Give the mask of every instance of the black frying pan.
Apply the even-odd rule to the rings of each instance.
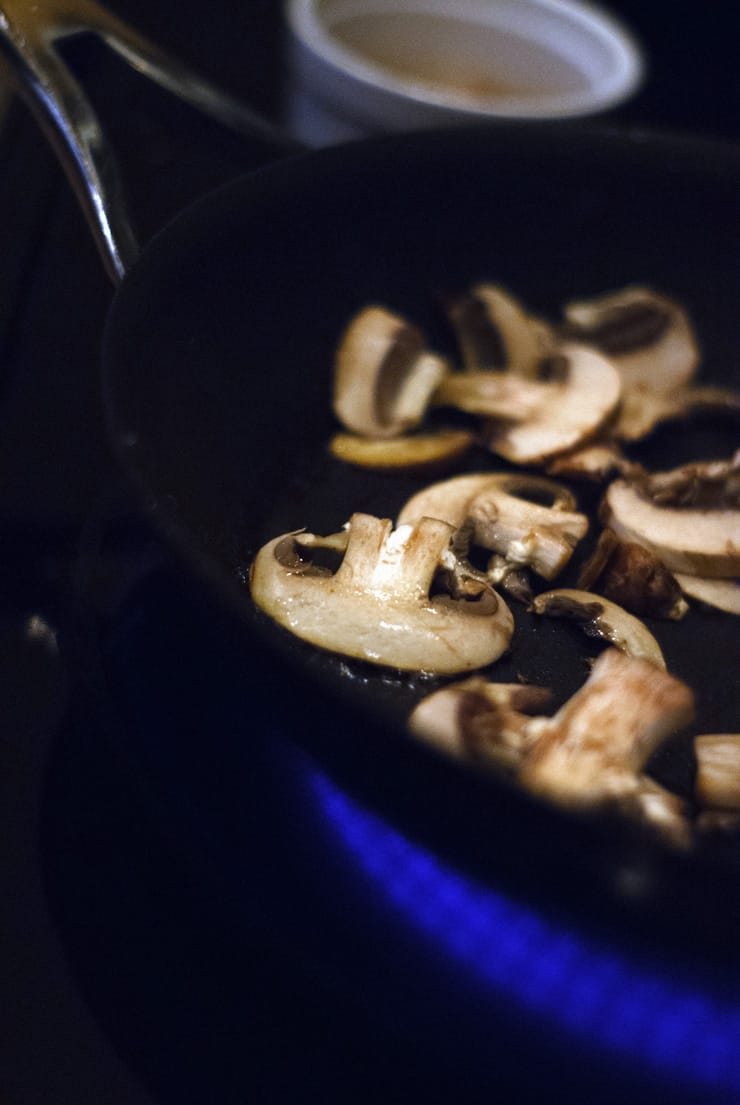
[[[356,509],[392,517],[420,480],[369,475],[339,465],[325,451],[333,426],[329,405],[333,348],[350,315],[368,302],[382,302],[422,326],[437,349],[454,348],[438,308],[438,295],[487,278],[506,286],[537,311],[556,317],[563,301],[639,281],[654,285],[684,301],[694,318],[704,351],[703,378],[716,384],[736,381],[740,292],[740,152],[730,147],[655,135],[558,126],[499,126],[394,137],[288,158],[208,195],[156,236],[126,275],[112,303],[103,343],[103,388],[111,442],[151,518],[182,555],[216,616],[229,614],[224,638],[249,661],[244,678],[245,741],[251,726],[270,724],[304,745],[365,800],[393,814],[404,826],[483,876],[549,886],[561,897],[581,898],[604,917],[638,920],[660,931],[732,945],[740,894],[738,842],[710,845],[684,857],[646,832],[608,816],[580,817],[537,802],[497,775],[481,776],[444,760],[406,736],[403,723],[414,701],[435,684],[340,661],[303,645],[266,621],[251,605],[246,580],[250,557],[268,537],[298,527],[331,533]],[[740,653],[737,621],[698,607],[684,623],[653,623],[671,670],[696,688],[700,705],[695,732],[736,730]],[[519,609],[513,653],[495,669],[502,680],[524,676],[552,687],[562,702],[584,678],[586,657],[599,650],[570,626],[538,622]],[[704,420],[659,431],[635,456],[654,469],[700,457],[727,456],[738,443],[731,423]],[[689,791],[692,767],[688,737],[669,746],[655,772]],[[475,467],[500,467],[482,453],[468,462]],[[578,490],[580,502],[595,506],[595,495]]]

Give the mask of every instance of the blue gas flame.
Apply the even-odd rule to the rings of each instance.
[[[405,918],[434,941],[439,950],[466,966],[500,995],[576,1038],[633,1064],[645,1064],[654,1073],[720,1093],[724,1102],[740,1100],[740,1006],[701,988],[643,966],[626,956],[551,921],[533,910],[456,872],[345,794],[320,772],[311,772],[311,787],[327,820],[366,875]]]

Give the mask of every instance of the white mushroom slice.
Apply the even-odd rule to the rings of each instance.
[[[418,703],[409,718],[408,727],[410,732],[442,750],[464,759],[474,761],[490,761],[509,769],[517,769],[527,746],[526,729],[529,713],[542,709],[550,699],[550,692],[545,688],[521,684],[504,684],[492,683],[481,677],[473,677],[428,695]]]
[[[675,393],[658,392],[644,385],[623,385],[621,404],[618,415],[611,429],[613,436],[622,441],[637,441],[648,435],[653,429],[663,421],[672,418],[676,412],[675,403]]]
[[[566,344],[559,349],[564,358],[564,371],[559,379],[537,384],[533,381],[521,381],[541,389],[539,402],[532,403],[520,419],[513,410],[509,415],[501,413],[499,419],[490,422],[485,431],[485,440],[490,450],[514,463],[527,464],[539,463],[584,444],[596,436],[617,409],[621,394],[621,381],[618,372],[608,359],[596,351],[576,344]]]
[[[547,465],[547,474],[556,477],[562,477],[570,479],[584,479],[602,482],[615,475],[629,475],[634,468],[634,463],[626,457],[617,443],[612,441],[603,441],[577,448],[571,452],[557,456]]]
[[[250,584],[253,600],[264,612],[295,635],[322,648],[386,667],[449,674],[471,671],[493,662],[507,649],[513,630],[513,618],[506,604],[478,574],[463,583],[467,571],[450,550],[454,529],[443,521],[426,518],[393,531],[391,521],[359,513],[350,518],[345,554],[336,572],[313,562],[301,554],[310,551],[307,535],[290,533],[273,539],[258,552],[251,569]],[[456,570],[459,599],[436,590]]]
[[[648,435],[660,424],[667,421],[687,417],[695,413],[710,412],[740,414],[740,394],[727,389],[712,387],[682,387],[668,392],[658,391],[644,385],[623,385],[622,400],[618,416],[611,430],[615,437],[624,441],[637,441]]]
[[[630,656],[648,661],[664,671],[666,667],[664,658],[657,640],[641,621],[616,604],[594,593],[569,588],[550,591],[539,595],[532,602],[531,609],[535,614],[569,618],[580,624],[588,635],[599,637]]]
[[[694,713],[694,696],[687,685],[649,662],[629,656],[615,649],[607,649],[596,661],[587,681],[552,718],[535,718],[528,725],[528,735],[534,742],[523,763],[519,778],[532,791],[564,804],[588,806],[612,800],[624,800],[640,789],[639,774],[659,744],[691,720]]]
[[[403,319],[378,306],[368,306],[353,318],[341,338],[336,354],[333,402],[334,413],[346,428],[361,435],[372,437],[390,437],[404,432],[416,426],[423,420],[432,394],[448,370],[447,362],[441,357],[426,350],[421,332]]]
[[[730,614],[740,615],[740,582],[732,579],[713,579],[679,573],[675,573],[675,579],[685,594],[692,598]]]
[[[670,298],[644,286],[633,286],[592,299],[572,302],[564,310],[569,336],[596,346],[614,360],[626,385],[643,384],[657,391],[668,392],[687,383],[693,376],[699,362],[700,352],[691,322],[682,306]]]
[[[407,524],[424,516],[441,518],[456,528],[470,526],[472,543],[505,556],[510,565],[528,566],[548,580],[554,578],[568,562],[577,543],[588,531],[588,518],[575,510],[575,498],[565,487],[543,477],[519,473],[482,473],[456,477],[436,483],[418,493],[407,502],[399,514],[398,524]]]
[[[464,366],[467,371],[504,370],[535,379],[542,361],[553,354],[555,343],[552,327],[541,319],[529,314],[517,300],[503,288],[484,282],[475,286],[467,293],[451,300],[447,306],[447,312],[458,338]]]
[[[670,844],[680,848],[688,848],[694,841],[691,823],[688,814],[688,805],[681,797],[663,787],[646,775],[639,775],[637,779],[636,787],[633,793],[621,803],[620,807],[624,813],[646,823]]]
[[[695,737],[694,746],[697,767],[695,785],[695,792],[698,802],[703,806],[724,810],[740,811],[740,733],[732,734],[706,734]]]
[[[636,542],[653,552],[671,571],[714,578],[730,578],[740,575],[740,453],[733,460],[687,465],[670,472],[616,481],[606,490],[602,518],[621,540]]]
[[[336,433],[328,444],[331,454],[341,461],[359,467],[388,471],[412,470],[433,467],[457,460],[472,446],[474,440],[472,432],[465,430],[444,429],[426,433],[422,432],[389,438],[371,438],[348,433]]]

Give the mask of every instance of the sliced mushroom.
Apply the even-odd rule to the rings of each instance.
[[[615,649],[608,649],[598,657],[586,682],[552,718],[537,718],[530,722],[527,735],[534,742],[525,758],[518,778],[531,790],[562,804],[586,806],[633,797],[640,788],[640,775],[651,755],[662,742],[690,721],[694,714],[694,696],[687,685],[648,661],[629,656]]]
[[[663,787],[647,775],[638,775],[635,790],[619,804],[623,813],[647,824],[672,845],[684,849],[688,848],[694,841],[693,825],[689,817],[688,803],[678,795]]]
[[[515,463],[528,464],[538,463],[582,445],[593,438],[616,411],[621,396],[621,381],[615,367],[597,351],[569,343],[561,348],[562,360],[558,378],[545,381],[522,378],[512,373],[451,373],[443,379],[434,396],[434,404],[453,407],[489,419],[484,429],[485,442],[490,450]]]
[[[705,807],[740,812],[740,733],[732,734],[706,734],[695,737],[694,746],[697,767],[695,785],[695,792],[698,802]]]
[[[616,475],[629,475],[636,466],[623,453],[619,444],[613,441],[600,441],[557,456],[549,462],[546,471],[549,476],[571,479],[585,479],[597,482],[603,482]]]
[[[392,437],[419,425],[425,414],[432,394],[448,370],[446,360],[427,350],[421,332],[402,318],[379,306],[369,306],[354,317],[344,332],[336,352],[333,404],[334,414],[346,428],[358,434],[370,437]]]
[[[617,480],[607,489],[602,512],[604,524],[612,529],[621,540],[635,542],[650,550],[673,572],[717,578],[730,578],[740,575],[740,452],[733,460],[691,464],[669,472]]]
[[[342,432],[335,434],[329,444],[329,451],[340,461],[359,467],[385,471],[399,471],[416,470],[450,464],[463,456],[472,446],[475,437],[469,430],[443,429],[388,438],[373,438]]]
[[[411,498],[401,510],[398,522],[403,525],[425,516],[441,518],[457,529],[470,526],[472,543],[505,557],[511,565],[528,566],[546,579],[553,579],[568,562],[577,543],[588,532],[588,518],[575,510],[576,500],[565,487],[543,477],[522,473],[480,473],[455,477],[432,485]]]
[[[507,605],[479,575],[469,574],[450,549],[455,530],[444,521],[426,518],[393,531],[391,522],[358,512],[348,521],[344,556],[335,572],[311,559],[311,548],[322,548],[322,538],[310,542],[296,533],[283,534],[268,543],[257,554],[250,573],[251,594],[256,605],[291,633],[324,649],[392,668],[449,674],[475,670],[496,660],[507,649],[513,630],[513,619]],[[436,590],[454,577],[460,598]],[[329,537],[329,546],[337,553],[339,542]]]
[[[687,464],[669,471],[635,476],[644,489],[659,504],[711,509],[729,507],[740,508],[740,449],[731,460],[718,460]]]
[[[740,414],[740,394],[727,389],[712,387],[681,387],[667,391],[659,391],[642,384],[623,385],[622,400],[618,416],[611,430],[615,437],[624,441],[637,441],[648,435],[659,425],[665,422],[701,413]]]
[[[582,566],[577,581],[577,588],[588,591],[596,591],[638,617],[651,616],[680,620],[688,611],[688,605],[682,595],[682,588],[678,580],[653,553],[636,543],[620,541],[614,532],[608,528],[603,530],[592,554]]]
[[[409,731],[444,751],[472,762],[491,762],[508,769],[517,769],[527,746],[526,727],[531,713],[542,709],[550,699],[549,689],[523,684],[495,684],[478,675],[429,694],[417,704],[408,721]]]
[[[566,588],[542,593],[533,600],[530,610],[539,615],[570,618],[580,624],[588,635],[601,638],[629,656],[645,660],[665,671],[665,661],[657,640],[641,621],[616,604],[594,593]]]
[[[553,354],[555,344],[552,327],[543,320],[529,314],[511,294],[499,286],[485,283],[477,285],[464,295],[451,299],[447,304],[447,313],[458,338],[465,370],[474,372],[498,370],[510,371],[525,377],[536,378],[542,361]]]
[[[676,573],[674,577],[684,593],[690,597],[724,612],[740,616],[740,582],[732,579],[714,579],[688,575],[681,573]]]
[[[684,308],[669,297],[644,286],[631,286],[593,299],[570,302],[564,309],[567,336],[594,345],[608,355],[617,366],[626,385],[642,384],[656,391],[668,392],[685,384],[693,377],[699,362],[700,352],[692,325]]]

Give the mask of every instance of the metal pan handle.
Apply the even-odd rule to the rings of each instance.
[[[227,94],[215,88],[91,0],[0,0],[0,60],[53,146],[82,207],[109,276],[117,285],[138,255],[139,247],[127,208],[116,163],[88,98],[56,47],[64,39],[84,32],[98,36],[133,68],[185,102],[240,134],[263,137],[286,152],[294,147],[279,130]]]

